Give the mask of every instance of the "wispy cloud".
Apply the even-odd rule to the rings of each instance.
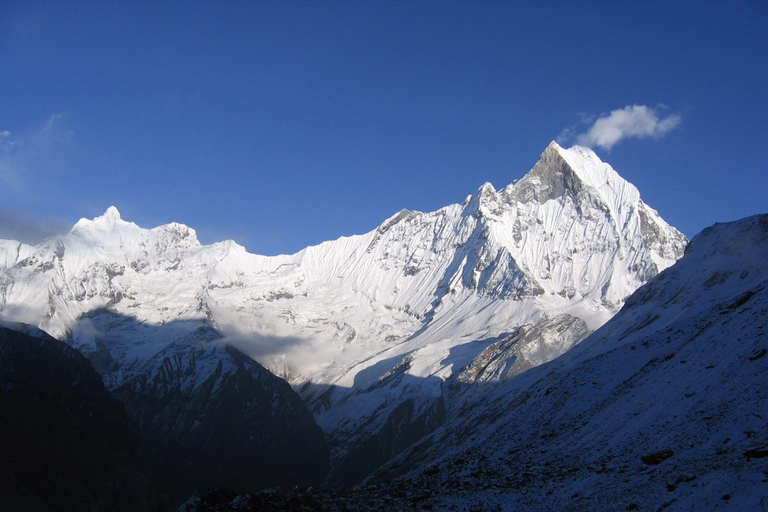
[[[47,174],[60,166],[63,153],[70,144],[74,133],[65,127],[63,114],[53,114],[42,126],[28,132],[18,134],[7,129],[0,130],[0,186],[12,192],[19,192],[28,183],[45,178]]]
[[[218,324],[217,328],[223,336],[217,343],[232,346],[254,359],[274,373],[288,379],[295,375],[309,374],[322,368],[331,360],[340,367],[352,367],[353,362],[360,360],[362,348],[358,345],[341,342],[339,338],[317,334],[311,338],[299,333],[276,312],[271,312],[266,308],[259,310],[258,326],[253,326],[253,319],[249,319],[244,313],[231,310],[209,302],[209,307]]]
[[[597,118],[586,131],[577,134],[579,125],[591,123],[591,119],[583,115],[582,122],[573,127],[567,128],[558,136],[558,141],[566,142],[575,139],[576,144],[592,147],[599,147],[609,150],[622,139],[633,138],[641,139],[661,137],[678,126],[683,118],[678,114],[671,114],[665,117],[660,116],[667,107],[660,105],[654,108],[643,105],[629,105],[621,109],[614,110]]]

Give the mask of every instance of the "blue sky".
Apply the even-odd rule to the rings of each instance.
[[[462,200],[487,181],[500,188],[527,173],[550,141],[564,135],[563,146],[585,142],[639,189],[644,200],[689,237],[712,223],[768,211],[768,175],[765,155],[768,144],[768,3],[763,1],[699,2],[489,2],[411,1],[166,2],[41,2],[6,0],[0,3],[0,237],[34,239],[67,229],[81,217],[94,217],[115,204],[125,218],[148,228],[174,220],[194,227],[203,243],[232,238],[258,254],[290,253],[338,236],[365,233],[402,208],[430,211]],[[609,129],[618,130],[618,138],[605,139]]]

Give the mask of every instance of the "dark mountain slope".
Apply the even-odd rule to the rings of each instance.
[[[148,325],[106,309],[99,309],[79,319],[96,333],[95,344],[108,347],[124,330],[141,332],[152,340],[163,339],[163,333],[191,333],[167,337],[160,347],[155,346],[140,358],[118,368],[113,362],[103,360],[99,351],[92,351],[88,354],[107,382],[113,382],[111,390],[115,397],[124,403],[128,415],[139,427],[146,447],[163,474],[168,476],[166,484],[177,499],[182,500],[197,489],[225,488],[244,492],[275,486],[313,485],[322,480],[328,470],[329,452],[323,433],[298,395],[289,384],[234,348],[225,344],[220,333],[205,321],[177,321],[158,326]]]
[[[30,334],[0,326],[0,451],[0,510],[150,510],[162,506],[148,472],[139,457],[139,431],[126,415],[122,405],[113,398],[105,388],[100,377],[83,355],[33,327],[16,325]]]

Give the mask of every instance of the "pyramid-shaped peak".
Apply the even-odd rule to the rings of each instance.
[[[109,206],[105,212],[105,213],[93,220],[101,219],[104,220],[121,220],[121,215],[118,209],[114,206]]]
[[[94,217],[92,220],[83,218],[77,224],[88,224],[112,226],[119,224],[125,224],[118,209],[114,206],[109,206],[102,215]]]
[[[480,186],[475,193],[467,197],[464,203],[465,207],[465,214],[473,215],[479,211],[483,205],[489,205],[496,202],[498,197],[496,190],[490,182],[487,182]]]
[[[115,227],[118,225],[130,224],[122,220],[119,210],[114,206],[109,206],[102,215],[92,218],[94,219],[82,218],[74,225],[73,230],[81,229],[108,228]]]
[[[607,187],[615,190],[626,189],[631,195],[639,197],[639,193],[635,187],[619,175],[611,166],[600,159],[595,152],[586,147],[575,145],[568,149],[565,149],[558,146],[557,153],[579,177],[586,184],[598,190],[604,189]]]
[[[640,199],[639,193],[633,185],[625,180],[608,164],[603,162],[591,149],[579,146],[573,146],[567,150],[552,140],[541,155],[539,160],[533,168],[524,178],[504,189],[506,195],[520,198],[533,196],[541,203],[567,195],[575,196],[585,187],[591,188],[601,196],[606,204],[614,204],[619,197],[620,201],[634,203]]]
[[[549,144],[545,150],[545,152],[550,150],[557,151],[564,149],[555,141],[553,139]]]
[[[479,196],[494,194],[496,193],[496,190],[493,185],[489,182],[485,182],[482,186],[479,187],[477,191],[474,195]]]
[[[570,153],[574,153],[582,155],[582,157],[597,161],[602,163],[602,162],[595,152],[591,149],[584,146],[574,145],[569,148],[565,148],[555,141],[552,140],[542,154],[543,155],[548,153],[556,152],[565,157]]]
[[[560,159],[564,160],[572,170],[578,174],[581,179],[594,186],[605,183],[609,174],[614,175],[620,178],[610,165],[602,161],[594,151],[587,147],[575,145],[568,148],[564,148],[555,141],[551,141],[541,156],[540,160],[556,161]]]
[[[116,228],[130,225],[135,226],[133,223],[123,220],[120,211],[114,206],[109,206],[102,215],[96,217],[90,222],[94,227],[98,226],[108,228]]]
[[[567,195],[575,195],[582,189],[582,181],[563,154],[564,150],[556,142],[552,141],[540,156],[539,160],[530,172],[519,181],[508,186],[504,191],[507,196],[514,196],[521,200],[536,199],[541,203]]]

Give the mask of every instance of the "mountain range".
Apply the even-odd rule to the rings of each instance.
[[[726,510],[768,510],[768,393],[765,387],[768,363],[768,213],[706,228],[691,241],[683,258],[631,295],[621,310],[601,328],[560,357],[492,387],[474,387],[448,417],[444,426],[419,440],[385,464],[361,486],[345,491],[324,489],[242,494],[211,492],[184,505],[184,511],[373,510],[581,511],[586,510],[637,510],[670,511]]]
[[[113,206],[95,220],[82,219],[67,233],[34,246],[0,240],[0,318],[37,326],[85,355],[141,433],[148,450],[161,456],[168,467],[185,468],[178,496],[195,488],[226,487],[243,490],[290,483],[341,488],[402,477],[415,486],[417,467],[428,473],[429,488],[445,489],[460,471],[449,474],[445,461],[462,459],[479,472],[482,464],[466,454],[483,453],[487,460],[530,442],[525,436],[551,436],[552,442],[588,414],[565,398],[580,393],[575,402],[599,411],[593,400],[617,389],[616,380],[641,360],[605,356],[626,350],[633,356],[646,352],[665,359],[632,335],[658,325],[683,330],[670,343],[689,340],[689,323],[661,322],[659,293],[692,278],[693,269],[670,281],[689,241],[642,201],[637,190],[586,147],[565,149],[552,142],[528,174],[499,191],[487,183],[464,201],[429,213],[402,210],[369,233],[326,242],[289,256],[255,256],[233,242],[200,245],[193,229],[174,223],[147,230],[124,220]],[[596,394],[574,384],[572,365],[585,380],[594,372]],[[718,245],[702,235],[712,254],[695,261],[714,267]],[[530,449],[510,459],[515,465],[534,464]],[[540,382],[550,382],[541,403],[532,401]],[[722,270],[724,284],[735,275],[732,262]],[[603,358],[614,361],[611,367],[588,365]],[[542,419],[545,410],[563,422]]]

